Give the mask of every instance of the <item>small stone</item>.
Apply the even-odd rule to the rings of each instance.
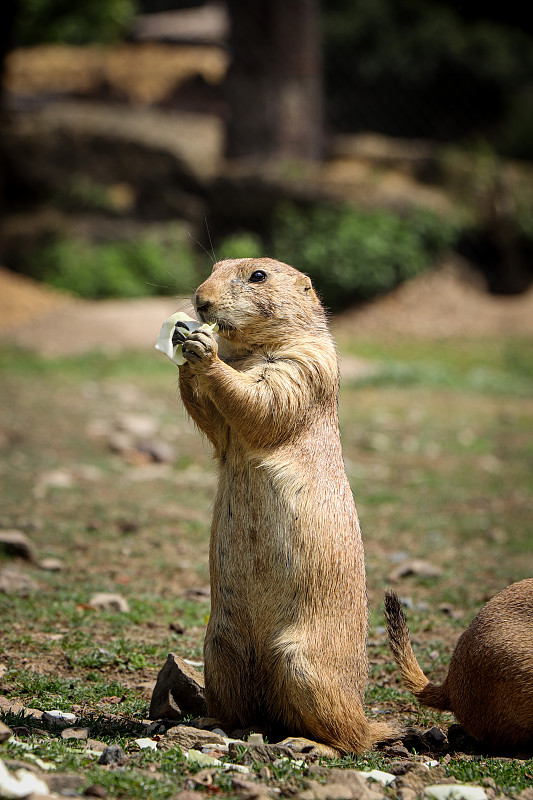
[[[43,570],[55,572],[63,570],[65,565],[64,562],[60,559],[52,557],[48,557],[43,559],[39,562],[39,567]]]
[[[107,610],[125,613],[129,612],[130,608],[126,599],[120,595],[115,593],[97,593],[90,599],[89,604],[92,608],[99,610]]]
[[[66,739],[87,740],[89,733],[89,728],[73,728],[69,727],[62,730],[61,734],[61,738]]]
[[[442,748],[447,741],[446,736],[437,726],[433,726],[422,734],[422,739],[426,745],[427,744],[430,749],[438,748]]]
[[[89,738],[88,738],[86,742],[86,749],[99,752],[103,752],[107,745],[103,742]]]
[[[9,740],[13,733],[13,732],[7,725],[0,721],[0,744]]]
[[[51,727],[67,728],[70,726],[76,721],[76,717],[74,714],[54,709],[55,710],[45,711],[42,715],[42,722]]]
[[[140,442],[137,444],[136,449],[149,456],[151,460],[157,463],[172,463],[175,459],[175,451],[173,447],[163,440],[151,439]]]
[[[205,691],[205,685],[203,675],[177,655],[170,653],[164,665],[160,671],[152,695],[149,713],[149,719],[157,719],[161,718],[178,719],[186,713],[201,716],[206,714]]]
[[[116,745],[110,745],[105,747],[105,748],[98,760],[98,764],[109,766],[121,766],[128,762],[126,755],[120,746]]]
[[[472,786],[454,783],[454,784],[431,785],[425,787],[425,796],[434,800],[487,800],[487,795],[482,787],[478,786]]]
[[[179,725],[170,729],[167,733],[161,736],[158,743],[158,749],[163,750],[168,750],[177,746],[183,751],[193,749],[200,750],[209,744],[225,747],[225,741],[223,737],[217,733],[183,725]]]
[[[47,781],[50,792],[52,792],[62,796],[77,794],[81,787],[85,782],[85,778],[81,775],[76,774],[54,773],[49,773],[47,776]]]
[[[6,555],[20,558],[34,563],[35,558],[33,545],[29,538],[21,531],[12,529],[10,530],[0,530],[0,552],[4,552]]]
[[[293,750],[286,746],[281,744],[245,745],[230,742],[228,748],[229,759],[238,760],[245,765],[249,766],[256,762],[268,764],[273,763],[280,758],[287,758],[293,760],[295,754]]]
[[[396,582],[405,577],[413,575],[420,577],[435,578],[442,576],[442,569],[436,565],[430,563],[421,559],[411,559],[401,563],[389,573],[388,579],[392,582]]]

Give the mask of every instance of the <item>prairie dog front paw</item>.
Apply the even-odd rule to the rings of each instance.
[[[197,330],[191,334],[183,344],[182,349],[183,355],[186,361],[193,370],[208,366],[216,360],[218,353],[218,346],[214,337],[209,331]]]

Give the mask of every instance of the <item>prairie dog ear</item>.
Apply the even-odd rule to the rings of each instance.
[[[296,281],[296,287],[306,295],[314,304],[318,304],[318,299],[316,294],[312,286],[310,278],[306,275],[300,274]]]

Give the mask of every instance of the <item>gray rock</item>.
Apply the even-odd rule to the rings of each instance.
[[[2,743],[8,740],[11,736],[13,732],[9,727],[2,722],[0,720],[0,743]]]
[[[427,744],[430,749],[437,749],[442,748],[447,741],[446,736],[437,726],[433,726],[422,734],[422,739],[425,744]]]
[[[157,463],[169,463],[175,461],[175,449],[169,444],[166,441],[157,439],[151,439],[149,440],[143,440],[137,444],[136,449],[149,456],[151,460]]]
[[[61,738],[66,739],[87,740],[89,735],[89,728],[73,728],[69,727],[62,730],[61,734]]]
[[[409,559],[401,563],[389,573],[388,579],[392,582],[396,582],[405,577],[412,575],[430,578],[436,578],[442,576],[442,569],[436,565],[430,563],[421,559]]]
[[[179,725],[170,729],[166,734],[162,735],[158,742],[158,749],[167,750],[177,746],[184,751],[191,749],[201,750],[205,746],[210,744],[222,746],[225,745],[224,738],[220,735],[211,731],[204,730],[183,725]]]
[[[287,758],[292,759],[299,758],[292,749],[282,744],[273,744],[253,745],[230,742],[228,749],[228,756],[231,761],[239,760],[239,762],[248,767],[255,762],[268,764],[276,761],[280,758]]]
[[[187,713],[200,716],[204,716],[206,712],[205,691],[205,685],[203,675],[177,655],[170,653],[164,665],[160,671],[152,695],[149,713],[149,719],[158,719],[162,718],[177,719]]]
[[[124,765],[127,761],[126,755],[120,746],[116,745],[106,746],[98,760],[98,764],[110,766],[119,766]]]
[[[31,562],[35,562],[35,557],[33,545],[29,538],[22,531],[14,529],[8,530],[0,530],[0,552],[3,551],[8,555],[24,559]]]
[[[90,599],[89,604],[93,608],[99,610],[107,610],[125,613],[129,612],[130,608],[126,599],[120,595],[115,593],[97,593]]]

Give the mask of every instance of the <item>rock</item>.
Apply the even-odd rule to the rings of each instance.
[[[149,439],[138,443],[136,449],[145,454],[148,455],[151,460],[157,463],[172,463],[175,459],[175,449],[165,441],[157,439]]]
[[[447,740],[446,735],[437,726],[433,726],[422,734],[422,741],[428,746],[430,750],[441,749],[446,744]]]
[[[289,737],[278,743],[280,745],[289,747],[294,754],[293,757],[297,755],[309,757],[311,756],[331,758],[338,758],[340,753],[333,748],[321,743],[301,737]],[[254,744],[249,736],[248,743]]]
[[[107,610],[125,613],[129,612],[130,608],[126,599],[121,595],[114,593],[97,593],[90,599],[89,604],[92,608],[99,610]]]
[[[89,728],[73,728],[69,727],[62,730],[61,734],[61,738],[65,739],[88,740]]]
[[[109,766],[121,766],[127,763],[127,759],[126,755],[121,747],[117,745],[110,745],[105,747],[105,748],[98,760],[98,764]]]
[[[186,713],[201,716],[206,714],[205,687],[203,675],[177,655],[170,653],[164,665],[160,671],[152,695],[149,713],[149,719],[156,719],[163,718],[178,719]]]
[[[64,712],[57,710],[44,711],[42,715],[42,720],[48,727],[67,728],[76,722],[76,717],[73,713]]]
[[[9,740],[13,733],[13,732],[7,725],[0,721],[0,744]]]
[[[48,557],[39,561],[39,568],[46,571],[52,571],[54,572],[63,570],[65,565],[64,562],[60,559],[52,557]]]
[[[430,785],[425,788],[425,796],[434,800],[487,800],[487,795],[482,787],[459,784],[455,784]]]
[[[86,742],[86,749],[95,751],[99,752],[103,752],[107,746],[105,743],[98,740],[93,740],[95,739],[88,738]]]
[[[392,582],[396,582],[405,577],[412,575],[429,578],[436,578],[442,576],[442,568],[421,559],[409,559],[401,563],[389,573],[388,579]]]
[[[13,556],[24,559],[31,562],[35,562],[35,557],[33,545],[29,538],[21,531],[14,529],[8,530],[0,530],[0,552],[3,551],[9,556]]]
[[[225,746],[225,741],[223,737],[218,734],[211,731],[204,730],[183,725],[179,725],[170,729],[166,734],[162,735],[158,743],[158,749],[167,750],[177,746],[183,751],[191,749],[196,749],[200,750],[208,744],[212,744],[221,746]]]
[[[293,760],[295,755],[294,751],[282,744],[245,745],[238,743],[230,742],[228,748],[228,754],[230,759],[237,760],[244,765],[249,766],[255,762],[259,762],[267,764],[275,762],[278,758],[287,758]]]
[[[304,784],[305,788],[298,796],[300,800],[381,800],[384,796],[379,787],[368,783],[356,770],[344,770],[336,769],[330,769],[325,785],[313,780],[307,780]]]
[[[12,567],[7,567],[0,570],[0,592],[9,595],[16,595],[22,597],[26,597],[38,591],[39,587],[37,583],[29,576],[22,572]]]

